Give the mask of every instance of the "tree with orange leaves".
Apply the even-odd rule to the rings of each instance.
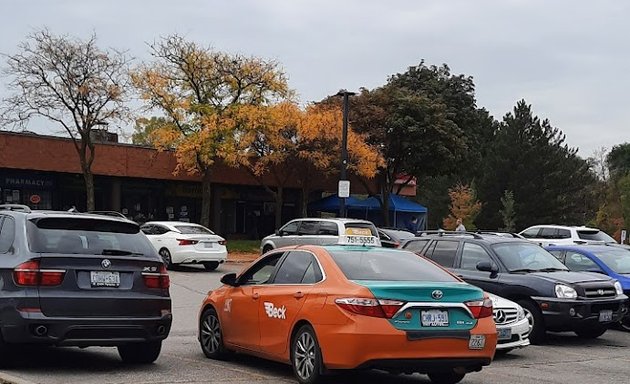
[[[482,205],[476,198],[474,191],[471,187],[467,185],[458,184],[449,190],[449,196],[451,200],[449,216],[443,220],[443,228],[450,230],[454,230],[456,227],[457,219],[461,218],[465,227],[470,230],[475,228],[474,221],[481,209]]]
[[[201,224],[209,225],[210,217],[212,166],[216,159],[234,156],[235,145],[234,116],[240,107],[263,106],[292,95],[285,76],[277,63],[254,57],[247,57],[216,51],[185,40],[181,36],[173,35],[151,45],[152,63],[144,63],[132,73],[132,80],[149,110],[156,110],[163,114],[166,121],[151,133],[151,142],[160,150],[174,149],[178,164],[175,172],[198,173],[202,175],[202,201]]]

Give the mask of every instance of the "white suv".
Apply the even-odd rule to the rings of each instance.
[[[559,245],[568,245],[601,244],[618,244],[614,239],[604,232],[596,228],[591,228],[583,226],[538,225],[527,228],[518,234],[529,240],[537,243],[542,246]]]
[[[356,219],[336,218],[324,219],[326,218],[301,218],[290,221],[274,233],[262,239],[261,244],[261,252],[264,253],[277,248],[294,245],[317,245],[348,244],[381,246],[381,244],[377,229],[373,223],[369,221]]]

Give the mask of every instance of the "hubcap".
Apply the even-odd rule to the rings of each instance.
[[[306,380],[310,378],[313,374],[315,369],[316,355],[316,346],[315,341],[309,333],[304,332],[297,338],[294,350],[294,362],[296,369],[296,371],[300,378]]]
[[[530,332],[531,332],[534,326],[534,318],[531,312],[528,310],[524,308],[524,311],[526,319],[528,320]]]
[[[202,346],[210,353],[214,353],[218,351],[220,345],[221,337],[220,327],[218,319],[212,314],[205,318],[202,324],[201,334],[201,338]]]

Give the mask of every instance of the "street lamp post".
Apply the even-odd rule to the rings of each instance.
[[[343,120],[342,139],[341,158],[340,181],[340,187],[343,182],[347,180],[347,172],[348,154],[347,147],[348,125],[349,100],[349,96],[357,94],[343,89],[337,93],[337,96],[343,96]],[[340,217],[346,217],[345,200],[345,196],[343,197],[339,196],[340,200]]]

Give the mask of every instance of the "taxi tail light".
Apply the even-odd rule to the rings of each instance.
[[[198,240],[182,239],[177,239],[177,242],[178,240],[180,246],[189,245],[194,245],[198,243],[199,242]]]
[[[223,240],[219,240],[218,243],[218,244],[222,245],[226,245],[227,243],[227,242],[224,238]]]
[[[158,272],[143,272],[142,274],[145,285],[147,288],[158,289],[168,289],[170,286],[170,278],[167,272],[166,267],[162,264],[160,267]]]
[[[467,301],[465,304],[471,312],[475,319],[479,319],[493,316],[493,311],[492,300],[488,298],[484,298],[483,300]]]
[[[381,300],[366,298],[341,298],[334,301],[340,307],[352,313],[373,317],[388,318],[392,318],[400,309],[405,303],[400,301],[392,300]]]
[[[64,270],[40,269],[40,264],[39,260],[30,260],[15,267],[13,273],[15,284],[22,286],[57,286],[61,284],[64,278],[66,271]]]

